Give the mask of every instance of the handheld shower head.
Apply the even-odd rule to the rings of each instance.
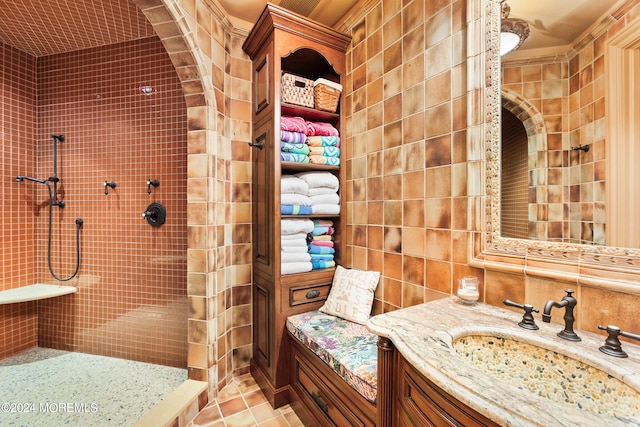
[[[15,180],[18,182],[20,182],[24,180],[24,177],[22,176],[16,176]]]
[[[61,135],[52,135],[52,138],[56,139],[61,142],[63,142],[65,138],[63,134],[59,134]]]

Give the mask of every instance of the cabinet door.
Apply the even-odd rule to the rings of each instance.
[[[274,325],[274,286],[273,282],[263,278],[258,274],[254,275],[253,298],[253,358],[261,367],[264,373],[273,381],[273,377]]]
[[[253,91],[254,121],[265,112],[269,110],[273,102],[273,89],[274,84],[273,75],[273,67],[271,54],[272,48],[272,42],[265,45],[253,61]]]
[[[276,202],[275,198],[274,153],[273,130],[272,125],[269,121],[255,129],[253,143],[253,180],[252,189],[253,203],[252,207],[253,225],[253,268],[259,270],[267,276],[273,279],[274,275],[275,255],[275,228],[274,207]]]

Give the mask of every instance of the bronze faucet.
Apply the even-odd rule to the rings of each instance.
[[[573,331],[573,326],[575,319],[573,313],[574,307],[576,306],[577,302],[576,298],[572,296],[574,291],[570,289],[565,289],[566,294],[559,303],[550,299],[545,305],[542,316],[542,320],[546,323],[550,323],[551,317],[550,310],[554,307],[560,308],[565,307],[565,313],[564,318],[565,324],[565,328],[557,334],[561,338],[571,341],[581,341],[581,338]]]

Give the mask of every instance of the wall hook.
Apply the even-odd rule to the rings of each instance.
[[[147,193],[150,194],[151,194],[151,187],[157,188],[160,184],[159,180],[154,180],[148,179],[147,182]]]
[[[108,189],[110,188],[115,189],[116,187],[116,183],[115,181],[109,182],[106,181],[106,179],[103,185],[104,185],[104,194],[107,195],[108,195]]]

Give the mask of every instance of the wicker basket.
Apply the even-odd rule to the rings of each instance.
[[[281,80],[281,102],[293,104],[313,108],[314,104],[314,81],[287,73],[283,73]]]
[[[314,82],[314,91],[315,107],[316,109],[330,112],[336,112],[341,94],[342,88],[340,84],[323,79],[319,79]]]

